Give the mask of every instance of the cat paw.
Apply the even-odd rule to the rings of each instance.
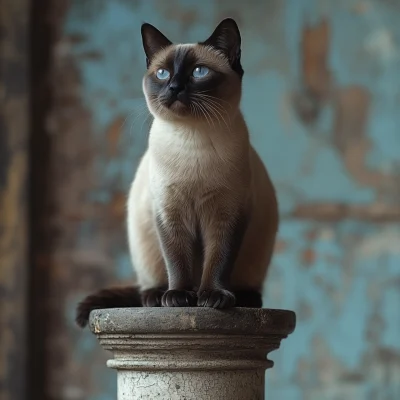
[[[233,293],[227,290],[221,289],[213,289],[209,290],[203,290],[199,291],[197,305],[200,307],[209,307],[221,309],[227,308],[234,307],[236,301],[235,297]]]
[[[167,290],[162,297],[162,307],[189,307],[196,306],[197,297],[195,291],[177,290]]]
[[[141,302],[143,307],[161,307],[162,303],[161,300],[163,295],[165,291],[157,288],[153,289],[149,289],[142,292],[141,293]]]

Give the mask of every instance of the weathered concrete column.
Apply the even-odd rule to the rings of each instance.
[[[265,369],[273,367],[273,362],[266,358],[268,353],[278,348],[282,340],[295,329],[295,315],[292,311],[261,309],[251,309],[237,308],[223,311],[205,308],[129,308],[120,309],[97,310],[92,312],[90,318],[90,326],[104,348],[113,352],[115,358],[108,361],[108,366],[118,370],[118,400],[241,400],[257,400],[264,399]]]

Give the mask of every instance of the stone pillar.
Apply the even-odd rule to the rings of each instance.
[[[217,310],[206,308],[128,308],[92,311],[90,318],[91,331],[96,334],[102,346],[114,354],[114,359],[108,361],[107,366],[118,370],[118,400],[264,400],[265,369],[273,367],[273,362],[266,358],[268,353],[278,348],[282,340],[295,329],[295,314],[290,311],[281,310],[236,308],[228,310]]]

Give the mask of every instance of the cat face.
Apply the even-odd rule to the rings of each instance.
[[[204,42],[193,44],[172,44],[163,34],[150,24],[143,24],[141,29],[148,70],[143,79],[143,89],[150,112],[155,116],[168,120],[184,119],[191,120],[198,120],[213,124],[215,120],[224,120],[237,110],[240,102],[243,71],[240,61],[241,49],[240,50],[241,39],[237,24],[231,19],[226,19],[221,22],[210,37]]]

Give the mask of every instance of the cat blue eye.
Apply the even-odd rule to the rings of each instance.
[[[192,75],[193,75],[194,78],[202,78],[209,74],[209,68],[208,68],[204,66],[197,66],[193,71]]]
[[[168,70],[164,69],[158,69],[156,73],[157,78],[161,80],[165,80],[169,78],[170,76],[170,74]]]

